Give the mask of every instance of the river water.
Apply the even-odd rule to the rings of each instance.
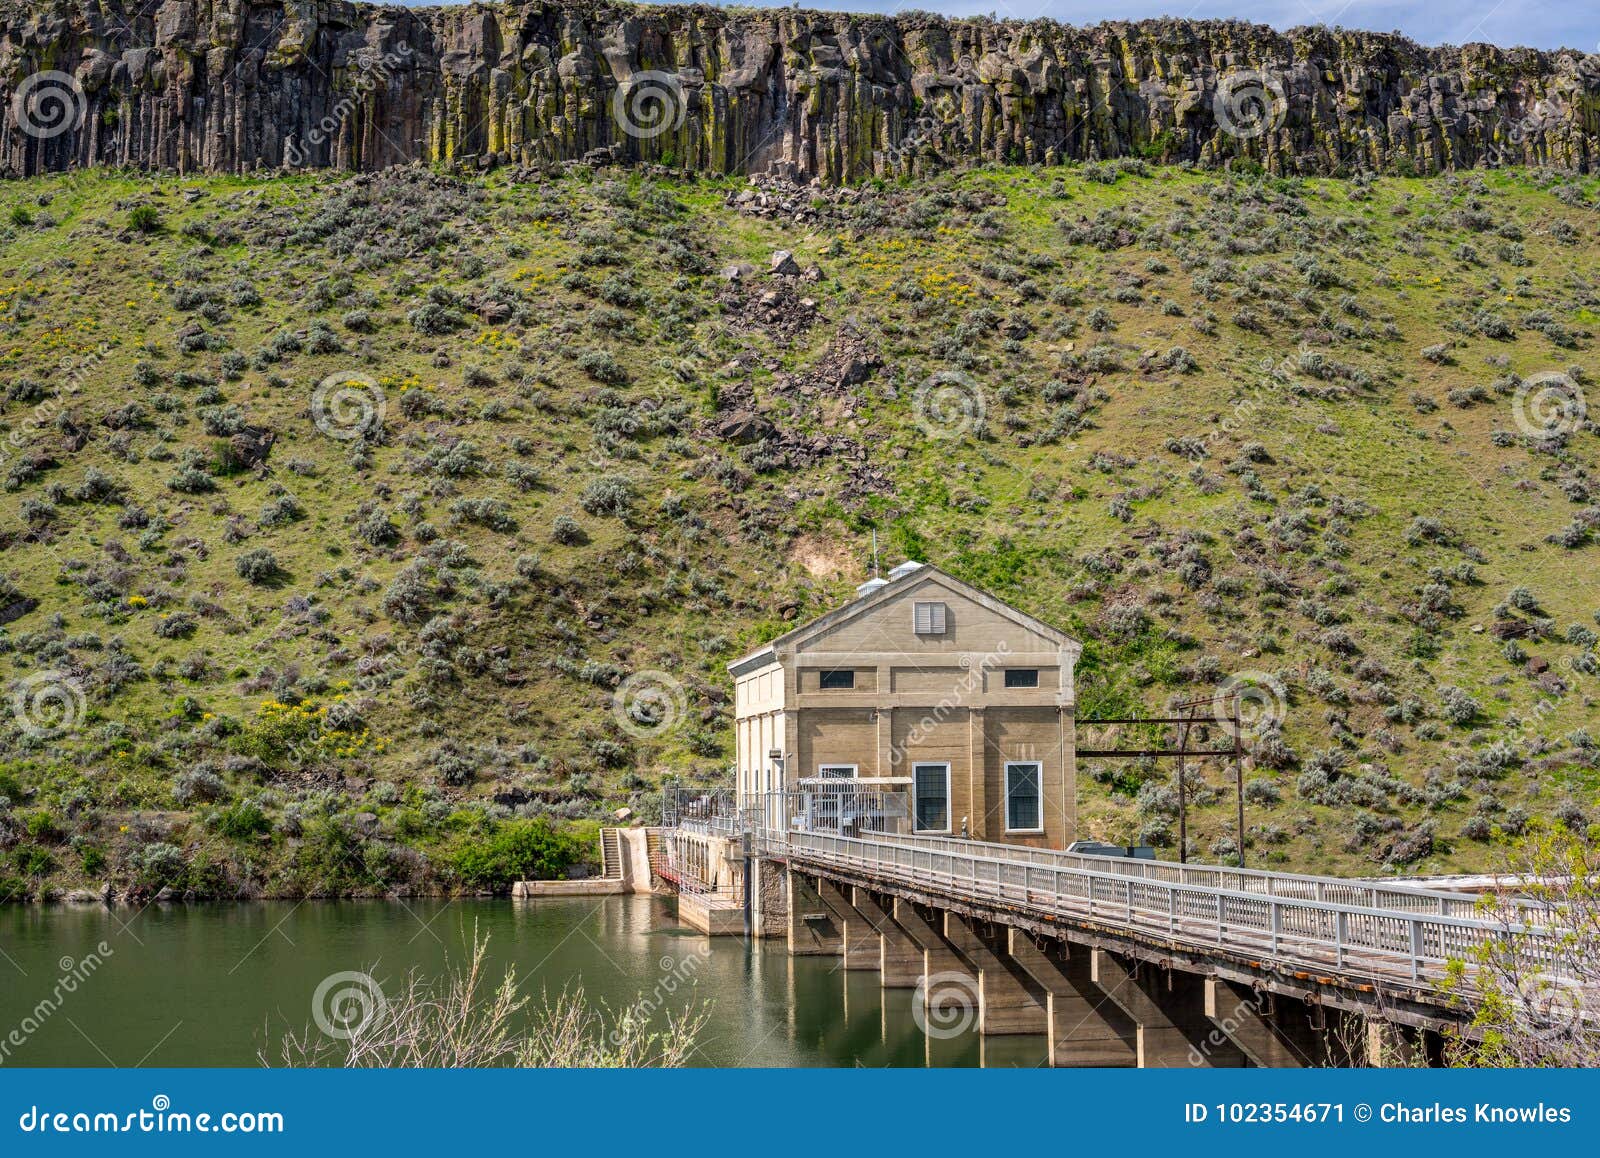
[[[498,982],[504,963],[515,962],[534,996],[581,984],[588,998],[616,1009],[707,1010],[710,1017],[694,1061],[705,1066],[1038,1066],[1047,1060],[1043,1036],[980,1038],[966,1017],[926,1035],[913,1016],[913,990],[881,990],[876,972],[844,972],[837,958],[789,958],[781,942],[702,937],[677,925],[670,899],[622,896],[531,900],[284,902],[207,906],[156,905],[145,909],[0,905],[0,1065],[255,1066],[264,1052],[275,1060],[283,1034],[316,1029],[319,985],[325,1008],[341,989],[368,983],[335,975],[364,974],[391,993],[413,968],[438,976],[448,960],[462,960],[475,932],[489,935],[490,978]]]

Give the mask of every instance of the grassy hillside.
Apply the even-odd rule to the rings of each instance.
[[[1496,844],[1530,824],[1600,820],[1593,644],[1600,627],[1600,488],[1592,380],[1600,295],[1597,180],[1497,172],[1435,180],[1269,181],[1124,165],[980,171],[927,183],[824,194],[581,171],[545,183],[461,182],[421,172],[261,181],[80,175],[0,186],[0,385],[4,390],[0,668],[9,702],[0,733],[0,892],[89,887],[242,895],[482,886],[563,851],[533,818],[593,821],[626,804],[641,812],[663,776],[717,781],[730,760],[728,658],[849,596],[877,530],[885,555],[932,561],[1083,638],[1080,717],[1155,709],[1241,679],[1252,689],[1249,861],[1313,871],[1434,871],[1490,865]],[[1172,767],[1084,763],[1079,776],[1087,835],[1173,842]],[[1231,773],[1213,766],[1197,779],[1190,835],[1200,859],[1233,856]],[[792,272],[770,273],[775,250],[793,251]]]

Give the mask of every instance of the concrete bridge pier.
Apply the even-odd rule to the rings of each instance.
[[[812,880],[801,873],[788,870],[788,894],[787,935],[788,951],[791,956],[812,955],[838,956],[844,952],[843,929],[824,902]]]
[[[1140,1068],[1205,1067],[1235,1067],[1249,1064],[1245,1053],[1206,1017],[1203,978],[1170,969],[1159,970],[1139,962],[1127,963],[1105,949],[1090,949],[1091,980],[1136,1024],[1137,1063]]]
[[[1218,978],[1204,978],[1204,1005],[1207,1018],[1257,1067],[1294,1068],[1327,1064],[1329,1056],[1325,1035],[1313,1030],[1306,1003]]]
[[[1064,942],[1049,940],[1037,943],[1024,931],[1011,926],[1008,932],[1007,950],[1011,958],[1045,990],[1050,1065],[1058,1067],[1133,1067],[1137,1062],[1137,1025],[1121,1008],[1107,998],[1090,977],[1089,951],[1084,947],[1070,947]]]
[[[855,907],[842,887],[826,879],[819,879],[817,890],[822,904],[842,931],[841,946],[845,970],[876,970],[880,968],[881,938],[875,928]]]
[[[918,983],[922,988],[922,997],[925,1007],[934,1007],[946,1001],[977,1001],[978,979],[976,970],[942,935],[942,922],[937,916],[925,913],[912,902],[897,897],[892,900],[891,916],[895,924],[921,951],[921,974]]]
[[[984,922],[975,921],[955,913],[945,912],[945,936],[960,953],[977,967],[979,1006],[979,1032],[984,1035],[1045,1033],[1047,1029],[1046,990],[1007,953],[1005,930],[992,929]]]
[[[885,906],[868,890],[856,885],[851,892],[852,905],[859,916],[877,932],[880,945],[879,967],[881,972],[881,985],[885,988],[914,988],[921,983],[924,973],[924,952],[909,935],[895,923],[891,915],[892,901]]]

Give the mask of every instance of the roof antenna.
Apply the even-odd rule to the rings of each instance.
[[[880,578],[880,567],[876,530],[874,527],[871,532],[873,568],[873,578]]]

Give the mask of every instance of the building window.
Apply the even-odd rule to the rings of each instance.
[[[1032,689],[1039,687],[1039,674],[1037,669],[1005,669],[1004,674],[1004,687],[1008,689]]]
[[[1042,832],[1040,789],[1041,781],[1041,765],[1036,762],[1008,762],[1005,767],[1006,779],[1006,829],[1011,832]]]
[[[819,766],[818,773],[819,777],[825,779],[850,779],[856,776],[857,766],[853,764],[845,765],[833,765],[825,764]]]
[[[950,832],[949,798],[950,794],[950,765],[946,763],[928,763],[913,765],[915,830],[919,832]]]
[[[941,602],[914,602],[914,631],[916,635],[942,635],[946,633],[946,605]]]
[[[851,670],[822,670],[820,674],[820,686],[822,690],[849,690],[855,687],[855,672]]]

